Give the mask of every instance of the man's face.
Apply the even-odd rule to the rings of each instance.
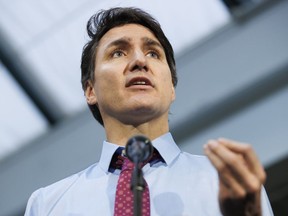
[[[86,96],[89,104],[97,104],[105,124],[105,119],[110,118],[116,119],[124,123],[133,124],[137,124],[157,118],[166,118],[168,121],[168,114],[170,105],[175,98],[175,93],[171,77],[171,73],[166,58],[164,50],[160,43],[149,29],[143,26],[135,24],[126,24],[126,25],[113,28],[108,31],[101,39],[97,48],[95,63],[94,82],[86,89]]]

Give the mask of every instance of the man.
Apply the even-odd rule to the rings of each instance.
[[[169,132],[168,117],[170,105],[175,99],[175,87],[177,83],[177,77],[173,49],[162,31],[158,22],[142,10],[133,8],[115,8],[105,11],[101,11],[90,19],[87,26],[88,33],[91,39],[84,48],[82,58],[82,84],[88,104],[95,118],[104,126],[107,140],[104,142],[100,161],[81,172],[45,188],[40,189],[33,193],[28,203],[25,215],[114,215],[116,187],[120,171],[111,165],[114,157],[121,157],[117,153],[120,146],[125,146],[128,139],[134,135],[143,134],[151,140],[158,156],[156,161],[150,162],[143,167],[144,177],[147,182],[150,193],[149,211],[151,215],[227,215],[232,216],[243,215],[273,215],[266,195],[262,185],[265,180],[265,173],[252,148],[248,145],[225,139],[210,140],[203,146],[207,157],[193,155],[180,151]],[[124,208],[121,215],[132,215],[124,212]]]

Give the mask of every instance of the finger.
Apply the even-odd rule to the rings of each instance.
[[[251,145],[244,143],[238,142],[231,140],[223,138],[219,138],[218,141],[226,147],[234,152],[242,154],[249,168],[255,173],[262,184],[265,182],[266,178],[266,174],[262,165]]]
[[[261,183],[259,179],[257,177],[246,165],[243,161],[243,156],[242,158],[241,154],[235,153],[231,151],[224,146],[218,143],[217,141],[213,140],[209,141],[207,146],[208,146],[212,153],[214,153],[222,163],[222,165],[218,167],[221,169],[219,171],[230,169],[231,173],[236,180],[242,185],[243,185],[248,192],[253,192],[251,193],[258,191],[261,187]]]
[[[219,196],[221,199],[234,198],[239,199],[244,198],[247,194],[247,193],[244,187],[230,174],[229,175],[229,171],[224,173],[223,172],[220,176],[219,174],[219,180],[220,192]]]
[[[204,151],[207,156],[218,172],[220,184],[220,199],[224,199],[228,197],[235,198],[241,198],[245,197],[246,193],[246,191],[244,187],[235,179],[228,168],[219,157],[212,152],[207,146],[204,146]]]

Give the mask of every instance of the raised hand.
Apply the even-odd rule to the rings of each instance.
[[[219,178],[219,202],[221,211],[224,216],[261,216],[261,188],[266,179],[266,175],[264,169],[251,146],[251,145],[230,140],[222,138],[215,140],[209,140],[208,142],[204,147],[205,153],[218,172]]]

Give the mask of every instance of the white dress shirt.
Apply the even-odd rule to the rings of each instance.
[[[151,212],[151,216],[206,216],[216,216],[221,215],[218,202],[218,177],[216,171],[206,157],[189,154],[181,151],[175,143],[170,133],[168,133],[152,141],[153,145],[159,152],[166,163],[160,162],[152,165],[148,164],[143,167],[144,177],[148,184],[150,192]],[[101,155],[99,163],[94,164],[83,171],[62,180],[44,188],[40,188],[31,195],[26,208],[25,216],[44,216],[48,215],[53,216],[88,216],[93,215],[106,216],[113,215],[115,194],[119,172],[112,173],[108,171],[111,159],[114,153],[119,146],[108,142],[104,141]],[[262,206],[263,216],[272,216],[273,214],[264,189],[262,191]]]

